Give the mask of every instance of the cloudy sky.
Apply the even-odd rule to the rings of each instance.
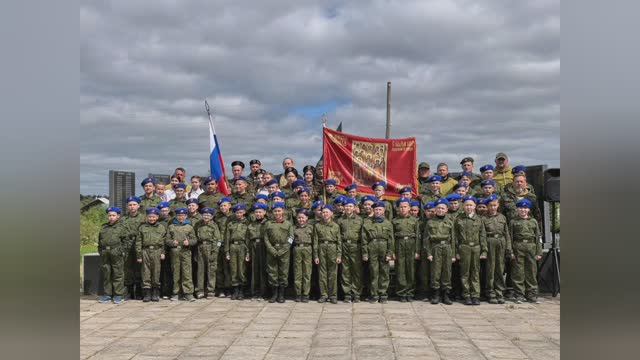
[[[282,157],[291,155],[299,166],[316,163],[322,152],[321,117],[324,112],[332,129],[342,120],[344,132],[371,137],[385,137],[386,81],[392,81],[392,137],[416,137],[420,161],[448,162],[455,171],[461,158],[468,155],[476,158],[476,167],[492,162],[496,152],[505,150],[514,164],[559,166],[560,151],[559,88],[560,62],[560,21],[559,0],[525,1],[500,0],[368,1],[324,1],[320,2],[274,0],[254,2],[228,1],[115,0],[111,1],[83,0],[80,11],[81,65],[80,129],[80,192],[84,194],[108,193],[108,169],[135,171],[137,183],[149,172],[170,174],[176,166],[186,167],[188,175],[208,173],[208,126],[203,104],[205,97],[214,108],[216,129],[225,162],[258,158],[268,170],[280,172]]]

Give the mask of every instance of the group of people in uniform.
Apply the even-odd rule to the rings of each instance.
[[[99,233],[98,246],[102,262],[104,293],[98,301],[120,303],[128,299],[186,301],[219,296],[241,301],[246,296],[280,303],[285,301],[285,291],[292,281],[295,302],[309,302],[313,282],[319,289],[317,302],[337,303],[340,288],[344,302],[387,302],[391,290],[402,303],[419,299],[436,304],[459,300],[468,305],[479,305],[481,298],[491,303],[537,301],[537,264],[542,254],[539,207],[535,192],[527,182],[525,166],[510,167],[507,154],[497,153],[494,164],[483,165],[475,174],[473,158],[467,157],[461,160],[462,173],[455,178],[449,175],[448,164],[440,163],[433,175],[428,163],[420,163],[416,191],[409,186],[392,189],[383,181],[374,182],[371,194],[359,194],[357,184],[352,184],[339,191],[335,179],[324,180],[314,166],[305,166],[300,174],[291,158],[283,160],[283,174],[275,175],[264,170],[259,160],[251,160],[249,176],[244,176],[244,162],[232,162],[232,176],[226,184],[234,190],[230,196],[223,195],[215,178],[192,176],[190,186],[185,182],[186,170],[177,167],[170,184],[159,184],[154,178],[145,178],[141,183],[144,195],[128,197],[126,210],[111,206],[106,210],[108,220]]]

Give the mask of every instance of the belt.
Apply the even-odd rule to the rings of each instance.
[[[356,243],[359,241],[356,239],[352,240],[350,239],[346,239],[348,240],[343,240],[343,243],[349,243],[347,244]]]
[[[410,236],[396,236],[396,239],[403,240],[413,239],[416,237]]]
[[[150,250],[156,249],[160,249],[160,246],[154,245],[149,245],[147,246],[143,246],[143,249],[152,249]]]
[[[115,246],[103,246],[102,249],[105,250],[113,250],[111,249],[115,250],[119,247]]]
[[[465,245],[471,246],[480,245],[474,242],[471,242],[467,244],[462,244]]]
[[[447,243],[445,240],[443,240],[439,242],[441,243],[439,244],[443,244],[443,245]]]
[[[499,238],[504,237],[500,234],[496,234],[498,233],[494,234],[487,234],[487,237],[492,238]]]
[[[243,244],[243,242],[241,241],[230,241],[230,244],[237,245]]]
[[[296,244],[293,246],[300,247],[309,247],[312,245],[310,244]]]
[[[212,241],[204,240],[205,241],[201,241],[200,245],[212,245],[213,243]]]
[[[386,241],[386,239],[375,238],[371,240],[371,242],[384,241]]]
[[[532,239],[520,239],[516,240],[513,241],[517,242],[521,242],[525,243],[534,242],[534,240]]]
[[[260,238],[256,238],[254,239],[250,239],[256,243],[260,243],[261,241],[261,239]]]

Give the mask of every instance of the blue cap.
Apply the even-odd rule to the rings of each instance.
[[[434,206],[437,206],[442,204],[446,206],[449,206],[449,200],[446,199],[448,198],[440,198],[434,202]]]
[[[209,176],[205,178],[203,183],[205,186],[209,184],[211,182],[217,181],[213,178],[214,177]]]
[[[490,179],[488,180],[483,180],[481,183],[481,187],[487,186],[491,186],[496,187],[496,182],[494,180]]]
[[[220,205],[226,202],[227,203],[232,203],[232,199],[228,197],[224,197],[222,198],[218,201],[218,205]]]
[[[185,190],[187,186],[187,185],[183,183],[179,183],[174,186],[175,189],[181,189]]]
[[[277,191],[270,194],[270,196],[271,198],[278,197],[282,199],[285,199],[286,197],[285,193],[281,191]]]
[[[318,201],[313,202],[311,208],[312,209],[314,210],[318,208],[323,206],[324,204],[324,202],[320,200],[316,200]]]
[[[468,179],[473,179],[473,174],[469,172],[462,172],[460,176],[460,178],[465,177],[470,178]]]
[[[520,172],[522,172],[526,174],[526,166],[522,165],[518,165],[512,168],[512,174],[516,174]]]
[[[333,202],[334,205],[344,205],[344,202],[346,198],[344,195],[340,195],[336,196]]]
[[[405,198],[401,198],[396,201],[396,206],[400,206],[401,203],[406,203],[410,205],[410,199]]]
[[[499,200],[499,197],[495,194],[490,195],[489,197],[485,198],[485,201],[487,204],[493,201],[495,201]]]
[[[332,205],[328,204],[323,206],[323,210],[326,209],[332,211],[330,212],[335,212],[335,209]]]
[[[274,179],[271,180],[266,183],[265,182],[265,186],[278,185],[278,181]]]
[[[255,197],[256,200],[260,200],[261,199],[266,201],[270,200],[269,199],[268,195],[262,194],[257,194]]]
[[[357,190],[357,184],[353,183],[349,185],[348,184],[345,188],[345,191]]]
[[[324,181],[325,186],[328,185],[335,185],[333,186],[337,185],[337,181],[334,179],[328,179]]]
[[[483,166],[479,169],[481,173],[484,173],[486,171],[490,171],[488,170],[494,171],[495,169],[495,167],[493,165],[489,164]]]
[[[356,200],[353,198],[349,197],[345,197],[343,201],[343,205],[351,204],[355,206],[356,204]]]
[[[471,201],[475,203],[476,205],[478,202],[478,201],[475,197],[471,196],[465,196],[463,200],[464,202]]]
[[[427,183],[436,182],[442,182],[443,180],[442,176],[438,175],[432,175],[427,178]]]
[[[371,188],[374,190],[378,187],[383,187],[385,190],[387,185],[386,182],[382,181],[378,181],[373,184]]]
[[[436,203],[434,202],[428,202],[423,206],[423,210],[424,208],[425,210],[434,208],[436,205]]]
[[[446,200],[450,202],[453,201],[459,201],[463,198],[459,195],[460,194],[455,193],[448,195],[446,198]]]
[[[296,214],[303,214],[307,216],[308,218],[309,214],[308,210],[304,208],[301,208],[296,210]]]
[[[300,187],[301,186],[305,186],[306,184],[305,180],[299,179],[292,183],[292,188]]]
[[[516,207],[519,208],[528,208],[530,209],[533,205],[531,201],[529,199],[525,198],[516,202]]]
[[[272,204],[272,209],[280,208],[282,209],[286,209],[286,204],[283,202],[276,202]]]
[[[238,181],[243,181],[248,182],[247,178],[243,176],[241,176],[232,180],[234,184]]]
[[[185,216],[188,212],[189,211],[185,208],[179,208],[175,210],[175,212],[177,215],[180,214],[185,214]]]
[[[385,203],[381,201],[379,201],[375,203],[372,207],[373,208],[378,208],[380,207],[385,208]]]
[[[159,209],[168,208],[170,207],[170,202],[162,202],[157,205],[158,210]]]
[[[412,192],[412,188],[410,187],[403,187],[398,191],[400,194],[408,192],[410,193]]]
[[[146,184],[150,183],[155,185],[155,179],[150,177],[146,178],[141,181],[141,185],[143,188]]]
[[[146,209],[146,214],[148,215],[153,214],[158,215],[160,214],[160,210],[154,207],[151,207]]]
[[[375,196],[369,195],[365,195],[361,200],[362,203],[367,202],[365,201],[377,202],[377,198]]]
[[[252,210],[254,211],[259,209],[267,211],[268,209],[268,205],[266,204],[260,203],[256,203],[252,206]]]
[[[120,214],[122,213],[122,209],[118,207],[109,207],[106,209],[106,213],[113,212],[118,213],[116,214]]]
[[[298,195],[303,194],[301,193],[305,193],[310,194],[311,192],[311,191],[308,187],[304,186],[302,188],[297,191]]]
[[[201,215],[202,214],[208,214],[215,215],[215,209],[207,207],[206,207],[200,210]]]
[[[416,200],[411,200],[410,202],[410,206],[413,207],[420,207],[420,202]]]
[[[135,202],[139,204],[140,204],[141,200],[139,197],[135,196],[131,196],[126,199],[126,203]]]
[[[235,212],[242,210],[246,210],[246,205],[242,203],[239,203],[234,206],[233,205],[232,211]]]
[[[186,203],[188,205],[192,204],[196,204],[196,205],[198,204],[198,200],[194,198],[191,198],[187,200]]]

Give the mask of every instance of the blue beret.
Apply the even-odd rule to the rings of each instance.
[[[228,197],[224,197],[222,198],[218,201],[218,205],[220,205],[226,202],[227,203],[231,203],[232,201],[232,199]]]
[[[149,177],[144,179],[141,181],[141,185],[143,188],[146,184],[151,183],[155,185],[155,179]]]
[[[528,199],[524,198],[516,202],[516,207],[521,208],[530,208],[533,206],[532,202]]]
[[[106,213],[113,212],[118,213],[116,214],[121,214],[122,211],[121,208],[117,207],[109,207],[106,209]]]
[[[442,182],[443,180],[442,176],[438,175],[432,175],[427,178],[427,183],[436,182]]]
[[[489,170],[494,171],[495,169],[493,165],[488,164],[483,166],[479,169],[481,173],[485,173],[484,172]]]
[[[187,206],[188,205],[193,204],[198,204],[198,200],[194,198],[191,198],[186,201]]]
[[[420,207],[420,202],[416,200],[412,200],[411,202],[410,200],[410,206],[413,207]]]
[[[170,203],[168,202],[162,202],[157,205],[158,210],[159,209],[168,208],[170,207]]]
[[[185,216],[188,212],[189,211],[185,208],[179,208],[175,210],[175,213],[178,214],[185,214]]]
[[[159,215],[160,212],[159,209],[155,208],[156,207],[146,208],[146,214],[148,215],[152,214]]]
[[[367,202],[365,201],[377,202],[377,198],[375,196],[369,195],[365,195],[361,200],[362,203]]]
[[[209,184],[210,182],[214,182],[216,181],[213,177],[209,176],[205,178],[203,183],[205,186]]]
[[[303,180],[299,179],[292,183],[292,187],[295,188],[301,186],[305,186],[306,184],[307,183]]]
[[[285,199],[286,197],[285,193],[281,191],[277,191],[270,194],[270,196],[271,198],[278,197],[282,199]]]
[[[488,180],[483,180],[481,183],[481,187],[487,186],[491,186],[496,187],[496,182],[494,180],[490,179]]]
[[[265,186],[277,185],[278,183],[278,181],[274,179],[271,180],[266,183],[265,182]]]
[[[256,200],[262,199],[263,200],[268,201],[269,199],[268,195],[262,194],[257,194],[255,197]]]
[[[495,201],[499,200],[499,197],[497,195],[493,194],[488,197],[484,199],[487,204],[493,201]]]
[[[399,190],[399,192],[400,194],[408,192],[412,192],[412,188],[410,187],[404,187]]]
[[[465,177],[470,178],[468,179],[472,179],[473,178],[473,174],[469,172],[462,172],[462,175],[461,173],[460,178]]]
[[[185,190],[187,186],[187,185],[183,183],[179,183],[174,186],[174,189],[179,189],[177,188]]]
[[[333,186],[337,185],[337,181],[334,179],[328,179],[324,181],[325,186],[328,185],[335,185]]]
[[[200,210],[201,215],[202,214],[208,214],[215,215],[215,209],[207,207],[206,207]]]
[[[381,186],[382,187],[386,189],[387,183],[383,181],[378,181],[380,182],[376,182],[371,186],[372,190],[375,190],[376,188]]]
[[[343,205],[351,204],[355,206],[356,204],[356,200],[354,198],[346,197],[343,201]]]
[[[381,201],[379,201],[375,203],[372,207],[373,208],[378,208],[380,207],[385,208],[385,203]]]
[[[436,205],[436,203],[434,202],[430,202],[426,203],[423,207],[423,209],[431,209],[435,207]]]
[[[304,208],[301,208],[296,211],[296,214],[303,214],[308,217],[309,215],[309,214],[308,210]]]
[[[280,208],[282,209],[286,209],[286,204],[283,202],[276,202],[272,204],[272,209]]]
[[[242,203],[239,203],[234,206],[233,205],[232,211],[235,212],[242,210],[246,210],[246,205]]]
[[[332,205],[328,204],[323,206],[323,210],[326,209],[332,211],[330,212],[335,212],[335,209]]]
[[[357,184],[353,183],[354,184],[351,184],[345,187],[345,191],[357,190]]]
[[[462,184],[456,184],[453,188],[454,191],[460,188],[466,188],[468,187]]]
[[[471,196],[465,196],[463,200],[464,202],[471,201],[475,203],[476,205],[478,202],[478,201],[475,197]]]
[[[455,193],[448,195],[446,198],[446,200],[450,202],[453,201],[459,201],[463,198],[459,195],[460,194]]]
[[[344,202],[346,198],[344,195],[340,195],[336,196],[333,202],[336,205],[344,205]]]
[[[434,202],[434,205],[437,206],[442,204],[446,206],[449,206],[449,200],[446,198],[440,198]]]
[[[300,194],[305,193],[310,194],[311,192],[311,191],[308,187],[304,186],[300,189],[299,189],[297,193],[300,195]]]
[[[311,207],[311,208],[315,210],[316,209],[319,207],[322,207],[324,204],[325,203],[319,200],[314,202],[313,203]]]
[[[522,172],[526,173],[526,166],[522,165],[516,165],[512,170],[512,174],[516,174],[517,173]]]
[[[135,196],[131,196],[126,199],[126,203],[132,202],[136,202],[136,203],[140,204],[141,200],[140,198]]]
[[[248,182],[247,178],[243,176],[241,176],[232,180],[234,184],[238,181],[243,181]]]
[[[396,206],[398,206],[402,203],[406,203],[410,205],[410,199],[404,198],[400,198],[400,199],[396,201]]]
[[[265,204],[260,203],[256,203],[252,206],[252,210],[254,210],[254,211],[259,209],[267,211],[268,210],[268,206]]]

